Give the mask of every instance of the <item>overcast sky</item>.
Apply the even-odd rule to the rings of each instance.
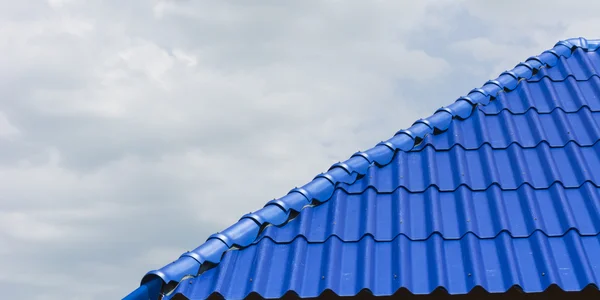
[[[20,1],[0,0],[0,287],[3,299],[119,299],[137,287],[145,272],[165,265],[205,241],[208,235],[229,226],[244,214],[261,208],[268,200],[285,195],[293,186],[301,186],[335,162],[346,159],[357,150],[365,150],[432,112],[527,58],[553,46],[559,40],[577,36],[600,37],[600,1],[588,1],[578,5],[560,1],[501,1],[502,5],[479,1],[263,1],[255,5],[235,4],[231,1],[76,1],[72,0]]]

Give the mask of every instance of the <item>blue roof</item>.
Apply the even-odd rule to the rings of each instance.
[[[301,297],[315,297],[327,290],[343,296],[355,295],[365,288],[375,295],[391,295],[402,287],[416,294],[427,294],[440,287],[452,294],[464,294],[479,286],[490,292],[502,292],[519,285],[524,292],[540,292],[554,284],[566,291],[578,291],[592,285],[600,287],[600,103],[600,41],[579,38],[560,42],[552,49],[530,58],[451,104],[367,151],[354,154],[348,161],[336,164],[309,183],[266,205],[220,233],[213,235],[202,245],[170,264],[145,276],[139,289],[127,296],[127,300],[156,299],[160,285],[168,300],[178,294],[190,299],[204,299],[214,293],[229,299],[239,299],[253,293],[272,299],[293,292]]]

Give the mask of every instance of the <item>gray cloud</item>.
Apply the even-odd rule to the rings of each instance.
[[[470,1],[412,3],[347,1],[295,2],[268,1],[253,5],[229,1],[134,1],[126,2],[53,0],[44,5],[31,1],[14,1],[3,5],[0,15],[0,151],[0,287],[8,299],[118,299],[137,286],[145,271],[160,267],[203,242],[209,234],[224,229],[243,214],[257,209],[270,199],[284,195],[292,187],[302,185],[331,164],[349,157],[356,150],[368,148],[481,84],[494,75],[568,37],[594,34],[600,23],[595,14],[598,4],[590,1],[583,10],[577,5],[506,1],[499,5]]]

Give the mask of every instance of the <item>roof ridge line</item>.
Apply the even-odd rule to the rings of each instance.
[[[425,136],[431,134],[437,135],[446,131],[454,118],[462,120],[470,117],[477,105],[488,105],[500,91],[513,91],[521,80],[530,78],[542,68],[555,66],[561,57],[569,58],[576,49],[580,48],[586,51],[595,51],[600,49],[600,39],[590,40],[580,37],[560,41],[551,49],[543,52],[537,56],[533,56],[518,64],[512,70],[503,72],[495,80],[489,80],[480,88],[473,89],[465,96],[459,97],[454,103],[436,110],[434,114],[426,118],[417,120],[409,128],[398,131],[392,138],[381,142],[371,149],[353,154],[349,159],[332,165],[327,172],[318,175],[311,181],[300,188],[296,187],[283,197],[269,201],[262,209],[245,215],[236,223],[221,232],[211,235],[206,242],[195,249],[182,254],[177,260],[157,270],[150,271],[143,277],[140,287],[124,298],[124,300],[158,299],[161,290],[168,286],[173,287],[185,277],[199,275],[204,269],[205,263],[218,264],[225,252],[235,246],[245,247],[254,242],[266,224],[280,225],[286,222],[292,210],[298,212],[312,203],[313,199],[324,203],[332,196],[337,184],[354,182],[358,175],[364,175],[371,165],[385,166],[391,162],[396,151],[409,151],[422,142]]]

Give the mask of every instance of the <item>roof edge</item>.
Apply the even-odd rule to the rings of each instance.
[[[568,58],[578,48],[588,51],[597,51],[600,47],[600,39],[589,40],[582,37],[560,41],[551,49],[543,52],[537,56],[533,56],[518,64],[511,70],[501,73],[497,79],[487,81],[481,88],[472,89],[466,96],[459,97],[454,103],[439,109],[429,117],[415,121],[411,127],[397,132],[392,138],[381,142],[371,149],[353,154],[348,160],[332,165],[327,172],[318,175],[310,182],[299,188],[294,188],[285,196],[270,201],[260,210],[243,216],[239,221],[223,231],[210,236],[205,243],[193,250],[183,254],[175,261],[157,270],[148,272],[143,278],[140,287],[124,298],[126,300],[158,299],[161,290],[171,290],[185,277],[199,275],[209,265],[218,264],[225,252],[234,247],[246,247],[256,240],[263,227],[269,224],[278,226],[287,222],[292,211],[300,212],[303,208],[315,202],[321,203],[330,200],[338,183],[352,184],[359,175],[365,175],[370,165],[384,166],[390,163],[397,151],[409,151],[421,142],[426,135],[432,134],[436,135],[445,132],[453,120],[469,118],[477,105],[487,105],[502,91],[514,90],[521,80],[530,78],[542,68],[555,66],[561,57]],[[157,289],[156,284],[162,285]]]

